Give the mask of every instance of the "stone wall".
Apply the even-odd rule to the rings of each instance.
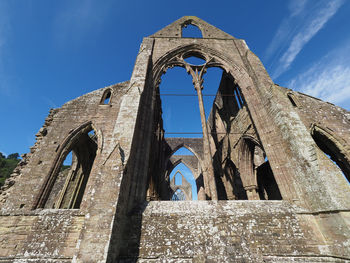
[[[118,118],[120,103],[130,83],[124,82],[86,94],[65,104],[60,108],[52,111],[37,135],[37,142],[25,159],[25,163],[19,165],[18,173],[12,186],[6,189],[0,215],[1,225],[0,229],[1,243],[0,260],[30,261],[28,260],[47,262],[51,261],[60,262],[71,262],[73,258],[79,258],[78,252],[82,250],[82,239],[89,243],[89,248],[95,247],[96,253],[99,243],[103,244],[98,257],[105,256],[103,249],[109,239],[110,227],[115,212],[118,188],[121,178],[118,173],[122,172],[120,151],[118,147],[118,139],[113,135],[115,122],[111,121]],[[87,123],[94,130],[97,138],[98,146],[83,199],[80,205],[80,209],[41,209],[37,204],[52,169],[70,141],[78,139],[73,136],[82,127],[86,127]],[[109,103],[105,104],[101,101],[104,93],[110,89],[111,97]],[[97,238],[98,242],[93,241]]]
[[[19,262],[25,259],[29,261],[42,262],[70,262],[74,254],[77,250],[76,244],[82,228],[84,220],[84,216],[78,210],[42,210],[24,214],[1,214],[0,219],[0,233],[1,231],[0,241],[1,245],[0,250],[0,262]]]
[[[133,259],[139,262],[296,262],[342,262],[342,255],[332,255],[327,253],[327,246],[315,224],[314,219],[296,207],[291,206],[288,202],[282,201],[218,201],[198,202],[194,201],[174,202],[165,201],[159,202],[154,201],[147,204],[139,211],[133,215],[129,225],[129,230],[123,251],[118,262],[128,262]]]

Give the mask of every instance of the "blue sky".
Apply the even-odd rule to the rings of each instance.
[[[342,0],[282,0],[208,1],[130,1],[64,0],[58,1],[36,0],[17,1],[1,0],[0,5],[0,115],[1,130],[0,151],[6,154],[16,152],[22,154],[29,151],[29,147],[34,144],[35,134],[43,124],[50,108],[60,107],[64,103],[83,94],[130,78],[138,50],[143,37],[150,35],[184,15],[194,15],[238,38],[245,39],[251,50],[259,56],[271,76],[276,83],[326,100],[350,110],[350,1]],[[172,120],[176,127],[181,128],[181,124]]]

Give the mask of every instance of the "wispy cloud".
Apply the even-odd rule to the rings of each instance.
[[[321,98],[323,100],[328,101],[341,106],[349,110],[350,110],[350,62],[347,58],[350,53],[350,41],[347,41],[346,45],[339,47],[328,54],[315,63],[306,71],[290,81],[287,87],[297,90],[315,97]]]
[[[107,16],[111,13],[112,9],[113,1],[108,0],[104,1],[90,0],[83,0],[81,1],[73,0],[69,1],[69,5],[63,6],[61,10],[59,10],[54,20],[54,28],[55,40],[61,43],[76,41],[81,40],[85,36],[101,27]]]
[[[309,6],[312,4],[305,0],[291,0],[289,6],[290,15],[284,20],[282,22],[266,52],[267,59],[269,59],[272,54],[276,54],[272,63],[272,77],[277,78],[289,68],[300,52],[303,48],[324,26],[336,13],[345,0],[321,1],[315,6]]]
[[[280,56],[280,55],[288,46],[291,40],[298,30],[298,28],[302,28],[302,23],[304,22],[306,13],[305,8],[309,0],[290,0],[288,5],[289,15],[283,19],[269,45],[265,53],[265,58],[268,59],[273,58],[272,64],[275,62],[276,58]]]
[[[291,18],[292,17],[296,16],[300,14],[304,11],[306,4],[308,0],[292,0],[294,1],[290,1],[288,6],[289,8]]]

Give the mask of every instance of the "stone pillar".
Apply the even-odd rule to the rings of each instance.
[[[211,198],[211,200],[218,200],[216,184],[214,175],[214,171],[212,161],[209,138],[208,130],[206,120],[204,107],[202,93],[203,86],[201,85],[202,81],[203,81],[196,68],[196,72],[192,71],[193,81],[198,97],[201,119],[203,135],[203,146],[204,168],[203,175],[205,188],[209,187],[209,193],[206,188],[205,191]]]
[[[247,186],[243,188],[245,189],[248,199],[249,200],[260,200],[260,198],[257,190],[257,186],[253,185],[251,186]]]
[[[197,191],[197,199],[200,201],[204,201],[206,200],[205,191],[203,187],[200,187]]]

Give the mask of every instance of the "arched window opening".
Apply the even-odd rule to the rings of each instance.
[[[199,60],[207,57],[196,51],[190,50],[178,57],[196,59],[197,61],[184,61],[196,65],[185,64],[187,71],[176,65],[183,65],[182,59],[178,58],[168,67],[165,75],[161,75],[161,81],[159,87],[159,102],[162,114],[161,118],[164,131],[164,138],[200,138],[205,141],[202,147],[207,148],[203,151],[205,156],[201,156],[201,159],[212,160],[212,162],[207,162],[211,167],[205,170],[200,168],[199,175],[195,174],[198,193],[199,200],[216,199],[218,191],[222,192],[217,185],[218,181],[221,182],[217,177],[214,167],[220,167],[222,171],[222,164],[217,164],[219,158],[213,158],[211,151],[207,149],[212,144],[216,144],[219,141],[214,137],[220,135],[221,139],[230,132],[232,121],[243,106],[243,99],[236,83],[231,75],[225,71],[213,61],[204,68],[197,65],[205,62]],[[231,103],[232,112],[221,111],[220,116],[216,119],[215,110],[220,111],[220,105],[225,108]],[[169,157],[165,155],[165,177],[165,181],[169,180],[169,168],[167,162]],[[215,120],[221,118],[222,124],[220,127],[216,125]],[[239,198],[244,199],[241,194],[238,194]],[[217,98],[222,101],[216,101]]]
[[[183,192],[186,200],[197,200],[197,189],[195,177],[192,172],[186,165],[181,162],[179,164],[175,166],[170,174],[170,180],[171,198],[172,198],[174,194],[175,194],[177,189],[181,188]]]
[[[71,168],[73,159],[73,155],[72,150],[66,157],[61,166],[60,172],[61,171],[63,171]]]
[[[197,94],[192,82],[192,77],[188,75],[185,69],[180,67],[175,67],[167,70],[166,74],[162,75],[162,80],[159,89],[162,108],[162,115],[163,127],[165,132],[164,136],[165,138],[172,137],[193,137],[202,138],[202,128],[198,102]]]
[[[67,209],[78,209],[82,201],[86,185],[96,156],[97,146],[97,139],[95,134],[92,129],[81,133],[73,139],[61,153],[61,156],[57,159],[60,161],[54,166],[58,167],[51,176],[51,183],[46,187],[50,187],[50,189],[44,208]]]
[[[330,136],[328,135],[318,127],[314,127],[316,128],[312,131],[312,136],[315,142],[319,149],[323,151],[328,158],[335,164],[336,164],[339,169],[350,184],[350,162],[348,158],[341,150],[338,143],[334,141],[329,138]]]
[[[213,68],[208,68],[206,74],[204,74],[203,79],[203,88],[202,92],[203,96],[203,101],[205,112],[206,119],[208,120],[208,119],[212,112],[212,110],[217,93],[218,89],[220,85],[222,74],[223,76],[223,71],[221,68],[217,67],[211,67]]]
[[[182,185],[182,175],[178,172],[174,175],[175,181],[175,185]]]
[[[257,168],[257,178],[259,193],[260,200],[282,200],[282,197],[279,188],[275,179],[271,168],[268,160],[267,160]]]
[[[242,142],[240,164],[240,172],[243,184],[245,190],[249,200],[281,200],[282,198],[281,194],[268,160],[265,153],[258,143],[252,138],[246,137]]]
[[[287,96],[289,100],[294,107],[297,107],[297,105],[293,98],[292,99],[292,95],[291,94],[287,94]]]
[[[200,29],[196,26],[190,23],[185,23],[182,27],[182,35],[180,35],[184,38],[202,38],[202,33]]]
[[[232,122],[236,117],[240,111],[245,105],[244,100],[239,87],[232,76],[223,70],[222,74],[218,92],[215,101],[215,105],[217,106],[217,110],[220,115],[221,120],[226,124],[227,133],[235,129],[233,122]]]
[[[102,97],[101,101],[100,105],[101,104],[105,105],[110,104],[111,97],[111,93],[112,94],[110,89],[109,89],[105,91]]]
[[[97,144],[97,136],[94,130],[92,129],[89,133],[88,131],[88,135],[90,138],[91,139]]]
[[[185,201],[186,199],[184,192],[180,189],[177,189],[172,196],[171,200],[174,201]]]

